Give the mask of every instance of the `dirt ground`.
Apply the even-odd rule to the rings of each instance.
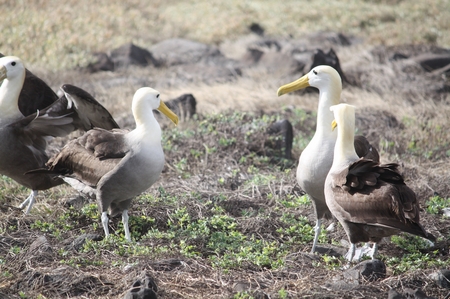
[[[224,269],[213,265],[206,240],[199,235],[186,243],[199,251],[197,255],[158,251],[158,247],[170,246],[170,241],[162,239],[145,239],[137,242],[155,253],[129,252],[117,253],[120,246],[115,243],[86,252],[73,244],[81,235],[90,234],[86,239],[100,240],[103,235],[99,220],[70,210],[70,204],[80,211],[89,203],[77,201],[77,193],[65,186],[42,192],[32,213],[26,216],[16,208],[29,191],[10,181],[4,183],[0,204],[2,219],[0,227],[0,269],[4,273],[0,278],[0,298],[123,298],[139,278],[144,285],[146,275],[157,285],[157,298],[387,298],[390,288],[402,293],[418,289],[435,298],[447,298],[450,290],[439,286],[430,275],[443,267],[449,269],[450,219],[438,214],[426,213],[426,200],[435,195],[450,199],[450,122],[450,83],[448,70],[431,63],[449,56],[450,50],[430,45],[369,46],[359,39],[334,32],[319,32],[293,40],[252,34],[214,46],[178,41],[148,49],[160,65],[116,67],[113,71],[90,73],[83,68],[52,73],[32,70],[56,90],[62,83],[71,83],[89,91],[110,110],[121,127],[133,127],[133,121],[129,113],[132,94],[140,86],[150,86],[160,91],[164,99],[172,99],[186,93],[192,94],[197,100],[197,116],[183,118],[176,130],[167,122],[161,123],[171,148],[166,147],[166,166],[158,183],[148,190],[148,194],[158,199],[151,204],[143,200],[135,200],[130,210],[131,229],[143,235],[152,228],[168,232],[172,213],[184,207],[192,222],[213,214],[212,207],[219,207],[237,223],[238,230],[249,238],[254,236],[275,244],[288,242],[279,230],[287,225],[279,220],[287,210],[279,205],[278,200],[304,195],[295,180],[296,161],[315,129],[315,112],[317,108],[317,92],[310,90],[276,98],[277,87],[300,77],[313,65],[319,49],[327,53],[331,49],[336,51],[344,77],[342,100],[357,106],[357,132],[364,135],[379,149],[382,162],[400,162],[407,183],[416,193],[423,208],[420,222],[439,239],[435,246],[421,252],[442,261],[443,265],[414,268],[398,273],[388,267],[386,277],[375,280],[362,278],[350,281],[343,277],[342,265],[325,262],[321,254],[310,255],[311,242],[294,242],[281,267],[273,268],[246,261],[238,266]],[[279,159],[267,142],[267,127],[271,124],[263,116],[289,120],[293,125],[295,139],[291,159]],[[319,246],[342,253],[346,246],[338,243],[347,238],[340,226],[329,233]],[[386,239],[379,247],[385,263],[389,257],[402,257],[407,251]],[[73,215],[66,220],[73,227],[57,237],[51,224],[64,215]],[[312,226],[315,221],[311,205],[295,208],[295,217],[304,217]],[[250,167],[257,167],[261,176],[271,177],[270,181],[248,184],[255,176]],[[192,153],[202,153],[215,146],[218,150],[200,158]],[[214,128],[214,135],[202,130],[206,121]],[[234,142],[219,147],[217,142],[233,138]],[[114,219],[110,222],[114,232],[118,227],[120,219]],[[52,141],[52,147],[59,148],[66,140]],[[145,222],[143,216],[154,218],[153,222]],[[51,223],[47,230],[43,230],[44,222]],[[236,118],[236,112],[248,112]],[[329,58],[328,62],[336,63],[336,59]],[[175,203],[169,199],[179,196]]]

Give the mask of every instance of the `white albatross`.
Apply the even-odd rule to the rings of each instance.
[[[8,176],[20,184],[33,190],[27,198],[19,207],[23,208],[27,207],[25,213],[29,214],[39,190],[45,190],[63,183],[62,180],[48,174],[36,174],[24,175],[27,171],[45,166],[48,159],[47,148],[47,142],[52,137],[65,136],[77,129],[87,130],[97,126],[108,129],[118,128],[118,126],[108,111],[86,92],[77,87],[66,84],[61,87],[65,94],[59,100],[55,93],[41,80],[26,70],[23,63],[18,57],[12,56],[0,57],[0,81],[3,80],[0,89],[0,174]],[[31,113],[32,109],[39,109],[35,112]]]
[[[331,106],[339,104],[341,95],[342,87],[341,79],[337,71],[333,67],[322,65],[314,68],[307,74],[294,82],[281,86],[277,91],[278,96],[311,86],[319,89],[319,98],[317,116],[317,122],[315,134],[305,149],[301,153],[297,170],[297,181],[299,185],[306,193],[312,201],[316,218],[315,235],[311,252],[313,253],[316,248],[321,229],[321,222],[322,218],[329,219],[333,217],[325,202],[324,187],[325,180],[333,161],[334,148],[337,136],[336,132],[331,130],[330,124],[334,119],[333,114],[330,110]],[[378,161],[379,157],[377,150],[371,146],[367,140],[362,136],[356,136],[354,143],[359,156],[363,156]]]
[[[62,150],[48,161],[46,169],[40,169],[32,172],[46,172],[62,176],[64,180],[77,190],[91,197],[96,197],[101,215],[102,225],[106,236],[109,236],[108,221],[108,209],[111,215],[122,213],[122,219],[126,240],[131,241],[131,237],[128,225],[128,209],[133,198],[145,191],[158,180],[164,166],[164,154],[161,142],[162,134],[161,129],[152,111],[158,110],[168,117],[173,123],[178,124],[178,117],[161,101],[159,92],[149,87],[142,87],[135,92],[132,103],[132,111],[137,127],[131,131],[117,129],[109,130],[95,128],[87,132],[82,136],[69,142]]]

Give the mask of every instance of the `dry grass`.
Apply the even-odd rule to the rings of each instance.
[[[22,58],[33,68],[39,67],[49,70],[70,68],[77,65],[84,65],[90,60],[90,53],[97,51],[107,51],[130,41],[147,48],[156,42],[172,37],[183,37],[211,44],[223,42],[228,39],[234,39],[248,32],[248,26],[254,22],[261,24],[271,36],[297,37],[320,30],[332,30],[360,36],[366,43],[391,45],[407,43],[435,43],[442,46],[450,46],[450,5],[448,0],[439,0],[428,2],[419,0],[403,1],[317,1],[301,2],[293,0],[285,1],[281,4],[277,1],[188,1],[153,1],[149,3],[141,0],[123,1],[112,1],[102,0],[94,2],[86,0],[77,1],[70,0],[62,2],[54,0],[14,1],[1,0],[0,5],[5,13],[0,28],[3,37],[0,46],[1,52],[7,55],[13,54]]]
[[[183,122],[174,131],[168,127],[164,130],[173,147],[166,151],[166,168],[161,179],[145,194],[155,201],[150,204],[143,199],[134,201],[131,211],[132,231],[156,229],[167,233],[169,218],[185,207],[194,224],[223,208],[223,216],[232,217],[243,234],[275,242],[279,248],[290,240],[279,235],[277,229],[286,227],[280,220],[285,213],[303,216],[312,224],[314,220],[310,206],[288,209],[278,201],[302,193],[295,185],[295,167],[282,169],[252,155],[240,129],[252,122],[251,117],[215,126],[216,135],[199,132],[191,139],[186,135],[198,128],[200,122],[210,115],[222,113],[227,117],[234,111],[255,113],[254,117],[276,114],[294,123],[295,145],[293,153],[296,159],[314,129],[315,121],[312,111],[317,110],[317,93],[301,93],[276,97],[277,87],[302,75],[268,71],[262,67],[245,69],[242,76],[225,83],[185,82],[176,78],[171,69],[140,68],[136,67],[88,75],[73,69],[76,65],[85,65],[91,58],[91,52],[108,51],[129,41],[146,48],[169,37],[181,37],[217,45],[227,57],[239,59],[246,50],[238,39],[248,39],[248,25],[254,22],[261,24],[269,36],[286,39],[328,29],[358,36],[362,43],[335,49],[347,74],[359,74],[365,88],[345,85],[342,96],[344,101],[358,106],[358,130],[379,148],[383,162],[401,162],[408,183],[417,194],[422,206],[435,192],[445,198],[450,198],[450,174],[449,170],[450,142],[449,132],[450,98],[448,93],[430,95],[422,88],[424,84],[445,79],[403,71],[403,66],[387,60],[380,62],[374,53],[374,46],[392,45],[424,43],[450,47],[450,5],[448,0],[424,1],[419,0],[341,1],[312,1],[302,4],[294,0],[280,1],[153,1],[149,4],[141,0],[127,1],[67,1],[5,1],[0,0],[5,19],[0,23],[3,38],[0,42],[0,52],[24,58],[28,68],[51,85],[55,91],[62,83],[70,83],[86,89],[108,108],[121,125],[130,126],[130,105],[134,91],[141,86],[151,86],[161,91],[164,101],[190,92],[195,96],[200,119]],[[247,262],[238,267],[224,269],[212,265],[211,254],[202,238],[185,239],[201,253],[194,258],[183,254],[178,243],[182,237],[166,240],[150,238],[128,245],[115,240],[95,245],[83,253],[64,249],[76,238],[85,232],[103,234],[97,214],[78,214],[62,204],[76,193],[65,185],[41,193],[31,215],[24,217],[22,212],[12,208],[28,195],[28,190],[7,179],[1,181],[0,204],[4,221],[0,222],[1,237],[10,237],[20,243],[11,248],[6,240],[0,242],[0,268],[12,276],[0,276],[0,291],[16,297],[15,290],[25,289],[23,296],[49,298],[76,297],[73,292],[81,290],[78,298],[120,298],[144,270],[156,278],[161,298],[231,298],[238,293],[236,283],[250,283],[251,291],[262,290],[273,298],[318,298],[323,294],[336,298],[355,296],[370,298],[386,297],[389,288],[423,287],[428,295],[445,296],[445,292],[427,277],[437,266],[396,275],[388,268],[388,278],[377,282],[364,282],[355,290],[335,290],[324,284],[340,278],[342,271],[317,256],[312,258],[307,255],[311,242],[293,242],[281,268],[272,269]],[[444,240],[435,256],[448,263],[448,219],[423,212],[422,220],[425,227]],[[41,223],[60,225],[60,217],[70,214],[66,221],[75,227],[59,236],[34,225]],[[406,251],[387,241],[380,247],[384,258],[406,255]],[[45,234],[48,241],[42,248],[49,251],[28,252],[32,241]],[[217,145],[220,137],[237,137],[237,143],[228,147]],[[251,183],[256,174],[250,170],[254,164],[268,183]],[[327,237],[327,242],[346,239],[344,232],[339,229]],[[149,253],[117,253],[121,250],[149,248]],[[116,219],[112,221],[113,235],[122,235]],[[154,218],[152,225],[139,223],[143,216]],[[164,198],[160,193],[160,187],[177,200]],[[301,121],[296,113],[298,107],[306,110]],[[157,251],[166,246],[175,246],[167,254]],[[205,155],[206,148],[219,148],[214,154]],[[256,136],[253,144],[260,145],[261,135]],[[45,284],[48,277],[54,277],[53,285]],[[242,183],[236,191],[230,187],[234,183]],[[55,145],[61,146],[66,140],[58,140]],[[170,258],[179,261],[170,267]],[[240,157],[246,157],[248,161],[239,163]],[[35,279],[39,273],[48,274]],[[187,161],[181,170],[183,159]]]

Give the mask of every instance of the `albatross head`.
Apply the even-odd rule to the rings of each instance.
[[[282,86],[278,89],[277,94],[278,96],[298,90],[303,89],[310,86],[318,88],[320,92],[325,92],[331,89],[332,92],[339,93],[339,97],[342,89],[342,82],[339,73],[333,68],[324,64],[319,66],[315,67],[307,74],[303,76],[299,79],[288,84]]]
[[[18,78],[23,77],[22,81],[22,85],[25,77],[25,68],[22,62],[18,57],[12,56],[6,56],[1,58],[0,59],[0,81],[5,79],[12,80],[15,78]]]
[[[160,93],[157,91],[149,87],[144,87],[137,90],[134,95],[132,103],[132,111],[137,123],[144,123],[147,116],[150,112],[152,115],[152,110],[157,110],[166,115],[176,126],[178,123],[178,118],[176,114],[169,109],[166,105],[160,98]]]
[[[338,134],[336,143],[335,147],[333,165],[344,165],[347,163],[353,162],[359,159],[356,153],[354,145],[355,117],[355,106],[350,105],[346,104],[339,104],[330,107],[330,109],[333,113],[335,119],[332,121],[331,126],[333,130],[337,127],[338,129]]]
[[[7,56],[0,58],[0,82],[2,81],[0,88],[0,125],[3,125],[19,119],[23,117],[23,115],[19,109],[18,103],[20,94],[25,80],[25,68],[22,62],[18,57],[12,56]]]

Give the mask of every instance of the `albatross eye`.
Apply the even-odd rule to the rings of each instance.
[[[316,70],[313,70],[313,72],[316,76],[318,74]]]
[[[157,93],[156,98],[159,98],[160,94],[158,94]]]
[[[16,64],[16,62],[14,61],[10,64],[13,66],[17,65]]]

